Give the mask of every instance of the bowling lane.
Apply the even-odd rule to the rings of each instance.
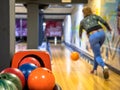
[[[120,75],[117,74],[111,71],[109,71],[110,75],[110,78],[107,80],[104,79],[103,76],[101,67],[98,67],[98,70],[97,75],[91,74],[90,73],[91,68],[92,70],[92,65],[88,64],[90,63],[81,58],[77,61],[72,61],[70,58],[70,50],[65,47],[63,46],[65,45],[51,45],[52,59],[52,72],[53,72],[55,76],[56,82],[57,83],[61,86],[62,90],[97,90],[95,89],[100,90],[119,90],[120,88],[120,83],[119,85],[120,79]]]
[[[15,52],[22,51],[26,50],[27,48],[27,43],[16,43],[15,48]]]
[[[106,81],[103,77],[102,70],[99,66],[97,75],[90,74],[90,70],[92,69],[92,65],[88,64],[90,63],[81,58],[77,61],[72,61],[70,58],[70,50],[66,48],[63,44],[59,44],[55,45],[51,44],[50,46],[51,46],[52,59],[51,61],[52,67],[52,71],[55,77],[55,80],[58,85],[61,86],[62,90],[120,90],[120,83],[119,85],[120,79],[120,75],[117,74],[111,71],[110,72],[110,78],[107,80]],[[16,45],[16,52],[18,51],[22,51],[26,50],[26,43],[21,43]]]

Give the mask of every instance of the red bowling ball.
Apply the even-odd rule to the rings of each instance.
[[[38,68],[37,68],[31,72],[28,78],[28,83],[27,81],[28,85],[29,90],[53,90],[53,89],[55,85],[55,78],[53,74],[49,69],[40,67]]]
[[[3,70],[2,69],[1,73],[10,73],[14,74],[19,77],[20,80],[22,84],[22,88],[24,88],[25,84],[25,78],[23,73],[17,68],[7,68]]]
[[[23,59],[20,63],[18,67],[24,64],[28,63],[32,63],[39,67],[41,66],[39,61],[33,57],[27,57]]]

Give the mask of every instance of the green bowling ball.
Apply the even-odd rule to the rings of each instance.
[[[19,77],[14,74],[10,73],[0,73],[0,79],[3,79],[8,80],[14,83],[17,88],[17,90],[22,90],[22,84],[19,78],[17,78]],[[6,89],[5,88],[5,90],[6,90]]]
[[[18,90],[14,83],[8,80],[2,79],[0,79],[0,90]]]

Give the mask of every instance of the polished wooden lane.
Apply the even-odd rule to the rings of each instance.
[[[101,67],[98,67],[98,70],[97,75],[91,74],[90,73],[91,68],[92,70],[92,65],[87,62],[83,59],[81,58],[77,61],[72,61],[70,58],[70,51],[62,45],[51,45],[52,59],[52,72],[53,72],[55,76],[56,82],[57,83],[61,86],[62,90],[120,90],[120,75],[117,74],[111,71],[109,71],[110,73],[110,78],[107,80],[104,79],[103,76]]]
[[[27,43],[16,43],[15,48],[15,52],[22,51],[26,50],[27,48]]]
[[[111,71],[109,71],[110,73],[110,78],[107,80],[106,81],[103,77],[102,70],[99,66],[97,75],[91,74],[90,73],[91,68],[92,70],[92,65],[88,62],[81,58],[77,61],[72,61],[70,58],[70,53],[71,53],[69,49],[65,48],[65,46],[61,44],[58,45],[51,45],[52,60],[51,61],[52,67],[52,71],[55,77],[56,81],[57,84],[61,86],[62,90],[120,90],[120,75],[117,74]],[[16,52],[22,50],[22,51],[26,49],[26,44],[17,44],[16,47]]]

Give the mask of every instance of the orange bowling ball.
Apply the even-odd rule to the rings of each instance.
[[[79,59],[79,53],[75,51],[74,51],[72,52],[71,52],[70,56],[72,60],[76,61],[77,60]]]
[[[46,68],[39,67],[37,68],[31,72],[28,78],[28,81],[27,82],[29,90],[53,90],[53,89],[55,85],[55,78],[52,72],[51,70],[50,72],[50,70]]]

